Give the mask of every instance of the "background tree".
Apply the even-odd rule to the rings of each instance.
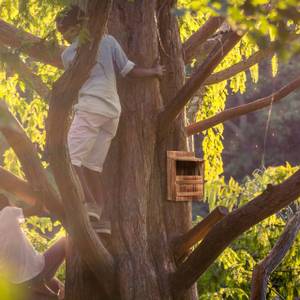
[[[19,179],[6,170],[1,168],[1,187],[28,202],[41,201],[60,220],[71,236],[74,244],[67,266],[67,299],[74,299],[181,299],[197,299],[195,282],[234,239],[252,226],[286,206],[300,195],[300,175],[299,170],[282,184],[268,187],[265,192],[227,215],[217,223],[193,252],[179,253],[187,256],[179,261],[176,249],[191,248],[190,237],[202,229],[200,225],[191,231],[191,203],[166,202],[166,150],[186,150],[186,129],[188,134],[205,130],[204,151],[207,162],[207,179],[213,178],[222,172],[221,149],[222,126],[210,127],[225,121],[217,115],[216,122],[204,126],[206,119],[224,109],[226,98],[226,80],[236,75],[230,82],[232,88],[238,90],[244,87],[243,74],[236,74],[256,64],[260,60],[272,54],[290,39],[295,39],[294,29],[298,16],[295,1],[280,1],[273,6],[258,6],[266,1],[247,1],[241,5],[237,2],[233,6],[216,2],[211,6],[204,1],[183,2],[177,5],[179,15],[189,8],[194,12],[199,11],[199,17],[189,20],[201,28],[182,45],[180,38],[178,19],[174,11],[176,1],[98,1],[79,2],[87,10],[90,42],[82,45],[76,63],[53,84],[53,89],[48,93],[49,85],[62,74],[52,67],[61,68],[60,51],[53,29],[55,13],[65,5],[66,1],[37,2],[33,1],[8,1],[1,3],[0,42],[3,46],[2,60],[11,77],[2,79],[2,95],[10,109],[2,102],[0,108],[0,130],[14,151],[10,150],[5,154],[6,167],[25,180]],[[150,67],[158,58],[167,67],[168,73],[162,80],[153,79],[136,82],[124,80],[119,85],[123,111],[118,132],[110,150],[103,176],[108,193],[112,223],[112,239],[108,241],[97,237],[91,228],[82,207],[82,191],[71,169],[65,143],[71,109],[79,89],[88,76],[109,13],[110,13],[109,30],[121,43],[129,57],[140,65]],[[205,86],[205,95],[199,115],[200,124],[185,129],[183,109],[195,92]],[[45,116],[46,105],[41,98],[49,100],[49,113],[47,123],[47,134],[50,168],[55,184],[51,180],[40,159],[45,137],[42,124]],[[299,77],[250,109],[257,109],[270,103],[269,99],[280,99],[300,86]],[[185,81],[184,67],[194,59],[202,48],[206,50],[197,61],[190,78]],[[210,39],[222,24],[226,15],[231,26]],[[268,50],[259,50],[252,37],[258,36],[259,45],[265,44]],[[274,42],[264,42],[270,26]],[[49,41],[32,35],[53,37]],[[291,34],[286,24],[294,24]],[[27,136],[17,119],[27,128]],[[17,154],[19,164],[10,163],[16,159]],[[211,16],[216,10],[221,16]],[[24,101],[24,92],[30,101]],[[251,71],[255,79],[255,67]],[[248,112],[248,106],[243,112]]]

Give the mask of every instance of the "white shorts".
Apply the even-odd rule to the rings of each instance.
[[[79,167],[83,166],[94,171],[102,172],[104,162],[106,158],[111,142],[115,135],[118,127],[119,118],[110,118],[103,115],[87,112],[77,110],[76,112],[68,134],[68,144],[70,156],[72,164]]]

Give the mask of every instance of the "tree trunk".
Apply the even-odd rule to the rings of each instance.
[[[121,44],[130,59],[140,66],[151,67],[157,58],[161,57],[161,62],[166,65],[169,72],[163,80],[152,79],[140,80],[122,79],[119,83],[119,93],[122,105],[122,114],[117,135],[114,140],[104,167],[103,178],[107,191],[112,223],[112,251],[116,264],[116,283],[117,295],[113,299],[177,299],[176,295],[172,295],[169,283],[169,277],[176,267],[173,254],[170,248],[172,239],[185,232],[191,227],[191,204],[167,202],[166,191],[166,150],[185,150],[186,144],[184,132],[183,115],[178,118],[167,141],[157,142],[157,117],[162,108],[176,93],[184,83],[184,66],[176,18],[170,13],[170,4],[165,2],[160,10],[157,1],[138,0],[133,2],[120,0],[115,0],[110,22],[109,31]],[[97,283],[90,272],[84,268],[78,256],[73,256],[72,263],[68,265],[67,285],[69,292],[68,299],[102,299]],[[179,299],[198,299],[194,287]],[[168,31],[159,30],[159,24]],[[158,10],[163,15],[157,15]]]

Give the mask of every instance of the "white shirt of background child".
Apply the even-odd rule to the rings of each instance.
[[[44,256],[36,251],[28,240],[19,224],[25,221],[22,209],[15,207],[6,207],[0,211],[0,276],[2,276],[12,283],[18,284],[32,279],[41,273],[45,265],[45,261]]]

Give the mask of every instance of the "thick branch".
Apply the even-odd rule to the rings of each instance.
[[[113,295],[115,282],[114,275],[114,262],[112,257],[106,249],[91,227],[82,203],[84,199],[80,184],[75,176],[71,167],[66,144],[66,137],[69,126],[69,115],[71,108],[77,97],[80,88],[88,78],[91,69],[95,62],[96,53],[106,24],[112,1],[108,0],[99,1],[95,0],[89,1],[89,28],[92,38],[91,43],[86,43],[79,48],[77,57],[72,65],[54,85],[51,97],[48,120],[47,140],[50,162],[57,184],[62,196],[65,205],[67,218],[70,224],[69,230],[75,244],[86,263],[108,295]]]
[[[15,152],[19,159],[26,177],[32,189],[39,197],[48,209],[61,220],[63,220],[63,209],[59,197],[49,181],[34,146],[27,136],[25,132],[20,124],[9,111],[4,101],[0,101],[0,130],[3,134],[8,142]]]
[[[200,50],[202,44],[221,26],[224,21],[224,17],[210,17],[206,23],[196,32],[183,44],[184,60],[185,64],[187,64],[191,62],[191,61],[197,54]]]
[[[276,42],[271,42],[268,48],[259,50],[248,58],[226,69],[213,74],[205,81],[205,85],[211,85],[228,79],[236,75],[237,74],[246,70],[258,63],[259,63],[265,59],[270,58],[276,53]],[[298,36],[300,35],[292,35],[289,39],[289,41],[292,41],[300,37]]]
[[[275,50],[274,47],[272,47],[258,51],[252,55],[247,59],[240,62],[226,69],[213,74],[205,81],[205,85],[211,85],[228,79],[232,77],[241,72],[246,70],[265,59],[270,58],[275,54]]]
[[[1,60],[4,60],[14,72],[18,74],[21,79],[22,80],[26,83],[42,97],[40,98],[47,99],[50,92],[49,88],[47,86],[38,75],[34,74],[26,64],[16,55],[12,53],[9,49],[5,47],[0,44],[0,52]]]
[[[214,48],[205,62],[198,67],[196,71],[193,75],[187,82],[179,91],[172,101],[171,100],[164,110],[160,115],[159,120],[159,131],[158,133],[160,138],[164,137],[168,131],[171,125],[173,120],[175,120],[178,115],[182,110],[186,104],[193,95],[201,86],[217,66],[234,46],[240,41],[241,37],[237,33],[233,32],[229,32],[224,35],[223,41]]]
[[[191,247],[195,245],[206,236],[213,226],[227,215],[228,211],[226,207],[219,206],[213,210],[210,214],[195,226],[191,230],[185,234],[181,236],[174,242],[174,246],[173,250],[176,258],[179,259],[185,256],[189,253]]]
[[[19,49],[23,52],[27,54],[31,57],[41,62],[52,65],[59,68],[63,68],[60,56],[63,48],[59,46],[44,40],[20,29],[18,29],[14,26],[0,19],[0,43],[8,46],[12,48]]]
[[[215,225],[200,244],[188,258],[185,262],[181,264],[175,273],[171,276],[171,282],[174,294],[180,294],[190,287],[207,269],[228,246],[232,242],[239,236],[254,225],[260,222],[288,205],[300,196],[300,170],[282,183],[275,186],[269,185],[266,191],[245,205],[231,213]]]
[[[27,182],[16,176],[10,172],[1,167],[0,168],[0,189],[4,190],[14,195],[19,198],[23,201],[30,205],[34,205],[36,202],[38,198],[38,193],[34,192],[30,185]]]
[[[258,110],[263,108],[269,106],[272,102],[275,103],[279,101],[288,95],[292,92],[300,87],[300,76],[293,81],[270,95],[252,102],[232,108],[226,110],[212,117],[207,119],[190,125],[186,127],[186,132],[188,136],[201,132],[226,121]]]
[[[269,254],[265,259],[258,263],[254,270],[252,278],[251,295],[251,300],[262,300],[266,299],[267,285],[270,274],[274,271],[284,258],[292,246],[296,238],[300,228],[300,212],[297,212],[295,216],[288,222],[284,231],[274,246]]]

